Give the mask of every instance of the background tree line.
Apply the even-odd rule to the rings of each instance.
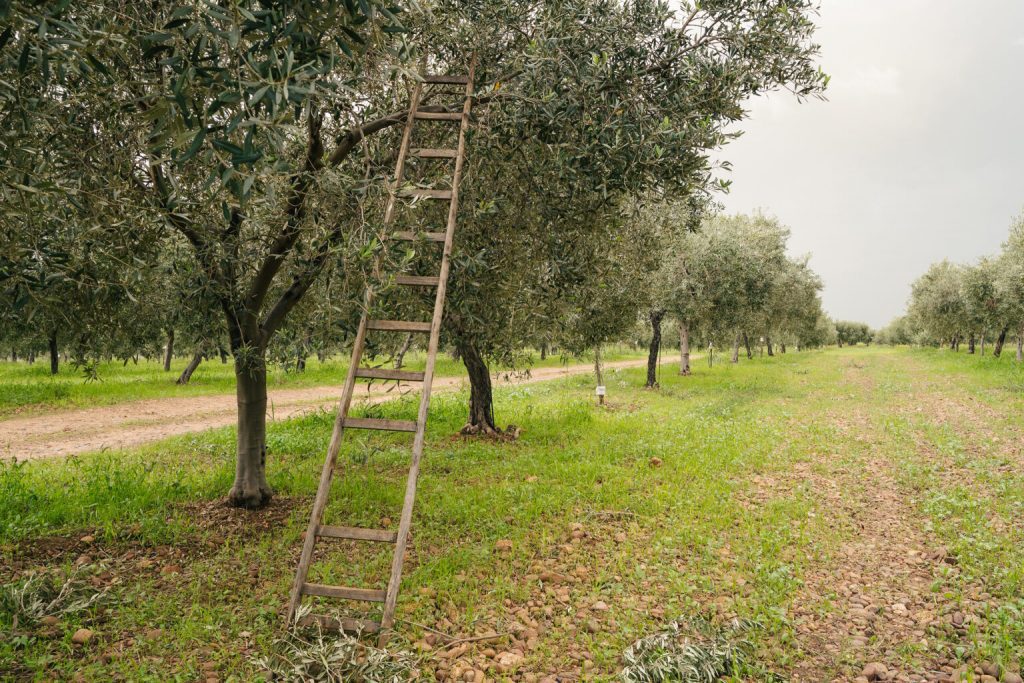
[[[934,264],[914,282],[907,312],[879,332],[879,342],[891,344],[915,344],[947,347],[955,351],[965,344],[968,353],[984,353],[990,344],[993,356],[1000,357],[1008,337],[1016,339],[1016,361],[1024,361],[1024,216],[1019,216],[1012,221],[1008,236],[999,255],[983,257],[973,264],[956,264],[945,260]]]

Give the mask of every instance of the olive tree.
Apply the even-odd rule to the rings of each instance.
[[[962,267],[945,260],[932,266],[912,284],[910,313],[932,340],[941,344],[948,343],[952,350],[958,349],[959,342],[967,329],[967,307],[963,293],[963,282],[964,272]]]
[[[1008,238],[1003,245],[1003,251],[996,266],[996,289],[1003,309],[1003,329],[1001,337],[1005,339],[1006,330],[1011,328],[1017,330],[1017,361],[1024,361],[1024,214],[1013,221]]]

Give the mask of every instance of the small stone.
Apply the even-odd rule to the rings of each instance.
[[[883,664],[879,662],[873,662],[866,665],[862,671],[862,676],[870,681],[884,680],[887,673],[887,667]]]
[[[1003,672],[1001,679],[1001,683],[1024,683],[1024,679],[1018,674],[1013,672]]]
[[[654,468],[657,468],[661,466],[663,462],[660,458],[656,457],[652,457],[649,461],[649,465]]]
[[[500,552],[511,552],[513,548],[513,544],[511,540],[507,539],[500,539],[495,544],[495,549]]]
[[[146,638],[150,640],[155,640],[160,638],[163,634],[163,630],[158,628],[151,629],[146,629],[145,634]]]
[[[507,670],[519,665],[524,659],[523,655],[516,652],[504,652],[497,655],[495,659],[498,665],[504,669],[502,670]]]
[[[615,535],[615,541],[619,543],[625,543],[628,539],[627,534],[620,532]]]
[[[60,621],[58,617],[52,615],[48,615],[41,618],[40,622],[43,626],[52,627],[58,625]]]
[[[598,621],[594,619],[587,620],[586,629],[590,633],[595,634],[600,631],[600,625]]]
[[[998,678],[1000,672],[999,668],[996,664],[989,662],[985,662],[980,665],[981,672],[986,675]]]
[[[176,565],[170,564],[172,565],[166,565],[161,568],[161,573],[165,575],[176,574],[181,572],[180,567]]]
[[[84,645],[90,641],[93,637],[93,631],[85,628],[78,628],[72,636],[71,642],[76,645]]]
[[[83,543],[90,544],[94,542],[95,541],[95,537],[91,535],[86,535],[82,537],[81,537],[80,541]]]
[[[475,671],[471,669],[463,672],[462,678],[466,683],[470,683],[475,680]]]
[[[607,611],[609,608],[607,604],[603,601],[599,600],[593,604],[592,609],[599,611]]]

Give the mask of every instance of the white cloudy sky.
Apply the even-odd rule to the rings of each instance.
[[[792,228],[791,251],[812,254],[812,265],[825,279],[824,303],[831,316],[882,325],[903,311],[911,282],[933,262],[946,258],[963,262],[998,251],[1012,217],[1024,209],[1024,0],[822,0],[818,39],[822,46],[822,66],[832,77],[827,101],[796,102],[790,95],[775,94],[751,103],[751,118],[742,125],[746,133],[722,154],[733,163],[731,192],[721,198],[728,212],[762,210],[775,215]]]

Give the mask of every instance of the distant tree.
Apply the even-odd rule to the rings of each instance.
[[[808,265],[809,256],[796,259],[787,259],[782,268],[774,274],[772,291],[758,322],[758,329],[764,338],[768,356],[774,355],[773,340],[778,344],[781,351],[785,352],[787,342],[799,341],[801,334],[807,335],[813,329],[822,313],[822,308],[819,294],[823,287],[821,279]]]
[[[931,266],[926,273],[916,280],[912,285],[910,312],[921,328],[932,340],[940,344],[948,344],[951,350],[956,350],[968,327],[967,304],[965,300],[963,284],[964,272],[962,267],[945,260]]]
[[[1003,246],[1003,250],[995,267],[996,273],[996,289],[1003,315],[1004,327],[1001,337],[1005,339],[1006,329],[1014,329],[1017,333],[1017,361],[1024,361],[1024,213],[1012,222],[1009,235]]]
[[[999,263],[994,259],[982,258],[977,265],[963,267],[961,283],[965,314],[965,322],[969,339],[968,353],[975,353],[975,339],[980,341],[983,354],[985,339],[990,336],[993,330],[1000,330],[1005,323],[1007,312],[1004,302],[997,285],[997,280],[999,273]]]
[[[841,349],[844,345],[850,346],[854,346],[860,343],[869,345],[873,338],[873,334],[870,328],[867,324],[861,322],[847,321],[838,321],[834,323],[836,331],[836,342]]]
[[[819,312],[812,326],[802,329],[798,334],[798,342],[799,348],[820,348],[832,345],[837,343],[837,331],[836,324],[823,312]]]
[[[874,341],[879,344],[883,344],[892,346],[913,344],[915,342],[912,325],[910,319],[906,316],[901,316],[891,321],[887,326],[880,329],[875,335]]]

